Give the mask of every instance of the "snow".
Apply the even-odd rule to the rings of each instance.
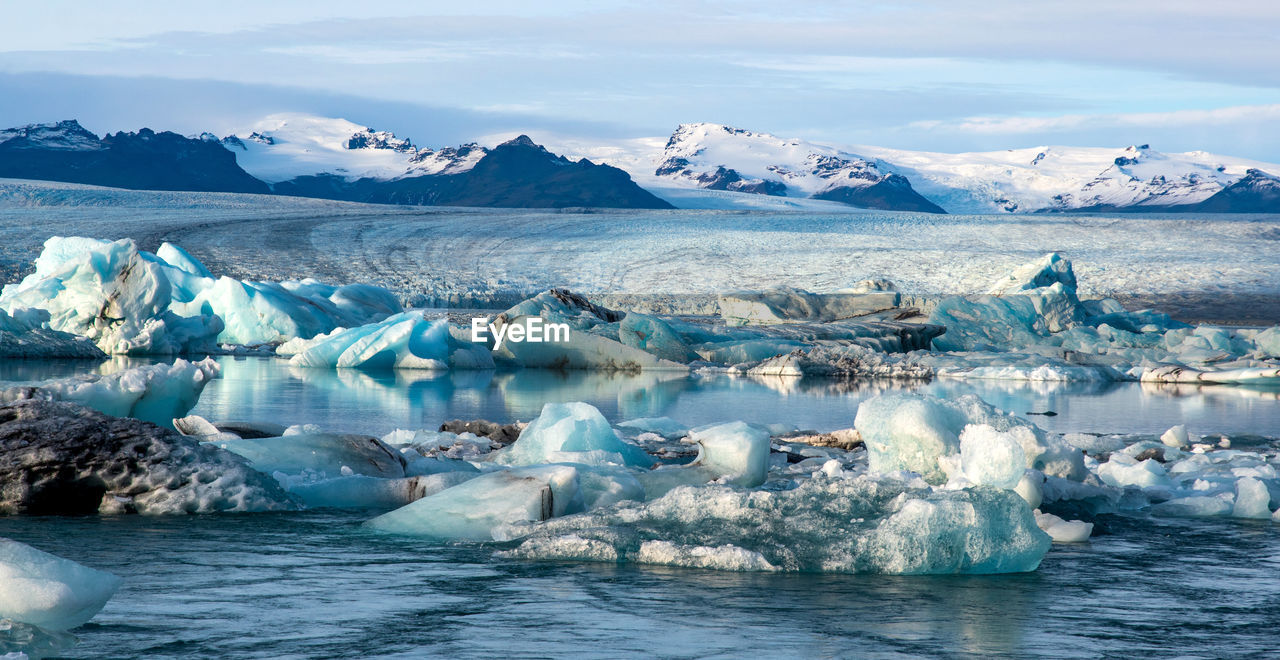
[[[42,551],[27,545],[5,538],[0,538],[0,619],[8,619],[56,631],[72,629],[84,624],[102,609],[121,584],[121,578]]]
[[[34,398],[73,402],[117,417],[131,417],[151,422],[162,427],[169,427],[174,419],[182,417],[195,406],[203,389],[220,372],[217,364],[211,357],[198,362],[179,359],[170,364],[158,364],[132,368],[105,375],[86,375],[39,383],[33,393],[23,386],[0,391],[0,400],[12,400],[20,398]]]
[[[1052,514],[1035,511],[1036,522],[1040,529],[1048,534],[1055,543],[1079,543],[1087,541],[1092,533],[1094,524],[1081,521],[1068,521]]]
[[[490,460],[504,465],[527,465],[556,462],[568,462],[596,465],[610,464],[648,467],[655,462],[643,449],[619,438],[600,411],[587,403],[545,403],[540,415],[527,426],[515,443],[495,453]]]
[[[538,521],[579,511],[584,507],[578,484],[578,470],[569,466],[534,466],[490,472],[414,502],[368,521],[365,526],[378,531],[444,540],[488,541],[501,539],[505,527],[514,523]]]
[[[388,179],[425,174],[458,173],[471,169],[487,152],[479,147],[459,156],[449,151],[418,148],[386,131],[377,131],[341,118],[331,118],[302,114],[280,113],[268,116],[223,141],[224,146],[236,154],[237,163],[249,174],[269,183],[275,183],[306,175],[333,174],[349,179],[369,178]],[[368,144],[351,148],[352,140]]]

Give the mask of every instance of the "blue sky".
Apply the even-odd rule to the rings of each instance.
[[[819,141],[945,151],[984,150],[1052,144],[1111,146],[1145,142],[1164,151],[1204,150],[1280,162],[1280,3],[1150,1],[1041,3],[1003,1],[795,2],[376,2],[70,2],[7,3],[0,29],[0,124],[5,126],[74,117],[96,132],[152,127],[187,132],[231,132],[271,112],[298,111],[344,117],[436,146],[518,129],[606,138],[665,135],[681,122],[709,121]]]

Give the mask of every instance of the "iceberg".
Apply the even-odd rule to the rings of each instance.
[[[687,365],[662,358],[644,350],[627,345],[605,336],[579,331],[570,332],[568,341],[520,342],[504,342],[501,347],[492,353],[496,361],[516,366],[565,370],[586,369],[608,371],[688,371]],[[518,316],[507,320],[508,324],[523,324],[528,317]]]
[[[0,358],[20,358],[103,359],[108,356],[95,344],[86,338],[45,327],[50,317],[46,311],[38,309],[18,309],[12,314],[0,308]]]
[[[1087,475],[1081,452],[1056,436],[1051,437],[1023,418],[1005,414],[973,395],[967,395],[951,400],[920,394],[904,393],[881,396],[861,402],[854,422],[868,449],[868,466],[873,472],[884,473],[907,471],[918,473],[929,483],[940,484],[948,481],[941,459],[961,453],[960,436],[968,425],[986,425],[991,429],[983,432],[986,436],[998,433],[1014,439],[1021,445],[1027,467],[1051,476],[1080,480]]]
[[[158,514],[296,510],[297,505],[270,476],[249,468],[238,456],[140,420],[112,417],[69,402],[30,400],[0,405],[0,482],[6,485],[0,493],[0,514],[33,514],[80,515],[96,513],[129,513]]]
[[[584,504],[578,481],[578,471],[570,466],[550,465],[508,469],[484,474],[377,517],[365,523],[367,527],[378,531],[429,538],[441,541],[486,541],[499,540],[507,526],[517,523],[543,520],[583,510]]]
[[[1003,433],[986,424],[966,425],[959,437],[962,470],[966,479],[973,484],[1012,489],[1021,481],[1027,464],[1022,445],[1011,433]]]
[[[222,449],[245,458],[254,469],[269,474],[278,472],[287,475],[313,473],[324,476],[334,476],[354,474],[383,478],[402,478],[406,476],[406,460],[400,453],[376,438],[361,435],[314,432],[302,432],[271,438],[223,438],[212,443]]]
[[[488,369],[494,366],[492,355],[485,345],[472,343],[454,336],[452,328],[446,319],[427,320],[420,312],[410,311],[391,316],[381,321],[348,329],[341,329],[308,341],[291,340],[286,352],[297,352],[289,359],[292,365],[300,367],[380,369]]]
[[[170,426],[172,420],[183,416],[195,406],[203,389],[220,372],[215,360],[207,358],[196,363],[177,358],[172,364],[158,364],[133,368],[107,375],[88,375],[45,382],[35,386],[15,387],[0,391],[0,401],[7,402],[30,399],[73,402],[113,416],[137,418],[161,426]]]
[[[1029,506],[1013,491],[984,488],[957,490],[916,489],[897,479],[813,478],[788,491],[747,491],[723,485],[678,488],[650,502],[629,502],[512,529],[524,537],[519,545],[503,554],[514,558],[647,563],[732,570],[913,574],[983,574],[1033,571],[1050,547],[1050,537],[1038,528]]]
[[[0,538],[0,619],[8,619],[55,631],[70,630],[87,622],[102,609],[122,583],[118,577],[42,551],[27,545],[5,538]]]
[[[621,439],[601,413],[589,404],[577,402],[573,403],[545,403],[540,415],[523,430],[515,443],[490,455],[489,461],[506,465],[529,465],[559,462],[581,463],[587,465],[623,465],[647,468],[657,462],[641,448]]]
[[[244,282],[226,277],[214,279],[204,266],[179,247],[164,243],[155,255],[141,251],[130,238],[112,242],[94,239],[54,237],[47,240],[34,273],[0,291],[0,307],[13,315],[24,309],[40,309],[49,313],[48,328],[89,338],[107,354],[178,354],[214,351],[219,343],[256,345],[282,342],[297,336],[306,338],[344,326],[362,325],[402,310],[392,293],[369,285],[328,286],[310,279],[297,282]]]
[[[650,471],[638,473],[636,477],[642,485],[646,499],[654,499],[680,486],[699,485],[714,481],[750,488],[762,485],[768,477],[771,445],[769,432],[740,421],[717,425],[693,431],[687,441],[698,445],[698,456],[689,464],[677,466],[664,466]]]
[[[679,363],[685,363],[698,359],[697,353],[693,352],[680,336],[664,321],[652,316],[631,312],[622,319],[618,329],[619,339],[622,344],[645,351],[659,358]]]
[[[476,472],[452,471],[420,476],[392,479],[356,475],[311,481],[300,478],[286,477],[281,481],[288,492],[296,496],[308,507],[395,509],[462,483],[476,477]]]

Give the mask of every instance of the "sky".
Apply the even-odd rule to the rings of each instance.
[[[954,152],[1053,145],[1116,146],[1145,143],[1166,152],[1200,150],[1280,163],[1280,3],[1165,0],[1033,2],[1027,0],[767,1],[418,2],[240,1],[209,2],[44,0],[5,4],[0,29],[0,127],[75,118],[95,133],[148,127],[185,133],[242,131],[267,113],[294,112],[338,116],[435,147],[518,131],[602,140],[670,134],[678,123],[706,121],[826,143]]]

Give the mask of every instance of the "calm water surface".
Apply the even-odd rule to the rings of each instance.
[[[177,517],[0,518],[0,534],[123,576],[126,584],[94,621],[76,632],[80,642],[62,652],[69,657],[605,657],[632,656],[696,657],[1100,657],[1267,657],[1280,653],[1280,532],[1268,522],[1102,517],[1089,544],[1055,547],[1033,574],[979,577],[924,577],[738,574],[650,567],[518,562],[494,558],[492,546],[445,546],[365,533],[359,526],[369,511],[315,511],[306,513]],[[692,425],[734,419],[826,430],[851,426],[860,400],[902,385],[536,372],[429,375],[294,370],[279,360],[221,358],[222,376],[208,386],[195,412],[211,419],[317,424],[330,429],[380,434],[397,427],[433,428],[446,418],[531,419],[547,401],[585,400],[614,420],[663,414]],[[1053,431],[1157,433],[1184,422],[1197,432],[1280,436],[1280,392],[1231,388],[1145,388],[1136,384],[1090,387],[944,381],[905,386],[946,396],[973,393],[1006,410],[1059,413],[1034,420]],[[13,382],[66,375],[86,368],[62,363],[0,363],[0,380]]]

